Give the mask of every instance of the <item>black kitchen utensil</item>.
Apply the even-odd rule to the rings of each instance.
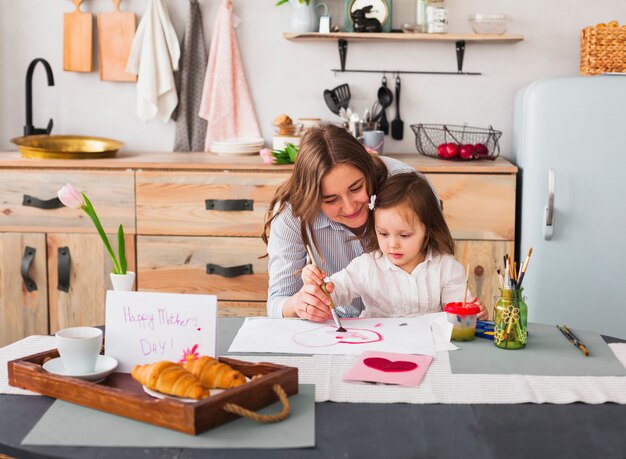
[[[378,99],[382,107],[381,117],[380,120],[379,127],[387,136],[389,133],[389,124],[386,115],[386,108],[390,106],[393,102],[393,94],[387,86],[387,81],[386,76],[383,76],[382,81],[382,85],[378,91]]]
[[[324,90],[324,99],[328,107],[333,113],[338,115],[341,108],[347,109],[351,98],[351,94],[350,89],[348,84],[343,84],[338,86],[331,90]]]
[[[403,133],[404,123],[400,117],[400,98],[401,80],[398,74],[395,81],[396,85],[395,89],[396,109],[396,115],[394,119],[391,124],[391,135],[393,139],[399,140],[403,140]]]

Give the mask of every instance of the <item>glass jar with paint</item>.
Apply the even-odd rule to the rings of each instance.
[[[480,307],[473,305],[465,305],[465,308],[462,302],[451,302],[446,305],[444,310],[447,314],[447,319],[453,326],[451,339],[454,341],[469,341],[474,340],[476,328],[477,315],[480,311]]]
[[[501,349],[520,349],[526,346],[527,338],[528,334],[527,329],[527,308],[526,299],[523,295],[523,289],[500,289],[500,296],[498,297],[494,307],[494,344]]]

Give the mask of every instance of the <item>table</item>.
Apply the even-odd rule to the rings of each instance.
[[[510,458],[549,457],[587,458],[591,457],[622,458],[626,456],[626,406],[615,404],[590,405],[579,403],[566,405],[532,404],[504,405],[440,405],[316,403],[316,447],[311,449],[285,450],[236,450],[157,448],[32,447],[21,446],[20,441],[55,400],[45,397],[0,395],[0,452],[18,458],[113,458],[118,459],[144,457],[149,458],[249,458],[271,459],[292,458],[376,457],[393,458],[428,457]],[[220,319],[220,324],[231,325],[240,319]],[[603,337],[608,342],[625,342],[611,337]],[[224,350],[228,343],[225,339],[220,339]]]

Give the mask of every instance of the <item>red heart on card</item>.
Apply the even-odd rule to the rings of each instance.
[[[375,357],[371,357],[363,360],[363,363],[367,366],[374,369],[385,372],[406,372],[411,371],[417,368],[418,364],[408,361],[391,361],[385,358]]]

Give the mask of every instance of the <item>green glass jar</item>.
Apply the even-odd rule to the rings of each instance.
[[[494,307],[494,344],[498,347],[504,349],[520,349],[526,346],[527,339],[527,307],[524,296],[522,295],[523,289],[512,290],[508,289],[500,289],[501,293]]]

